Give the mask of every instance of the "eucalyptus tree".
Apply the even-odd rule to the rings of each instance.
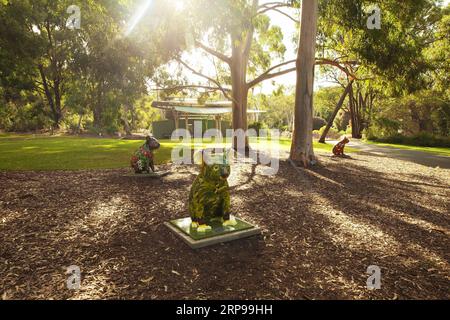
[[[179,86],[169,86],[169,89],[178,88],[199,88],[219,91],[233,103],[233,129],[247,130],[247,115],[248,95],[250,90],[265,81],[297,70],[296,59],[286,60],[285,56],[286,48],[283,43],[283,29],[272,24],[266,13],[274,11],[299,24],[297,15],[300,5],[300,1],[279,1],[273,2],[254,0],[189,0],[183,12],[185,18],[179,17],[178,28],[184,28],[185,37],[188,47],[195,47],[213,58],[216,70],[214,75],[206,74],[197,69],[191,64],[181,59],[181,53],[177,60],[182,66],[193,74],[204,79],[206,83],[198,85],[192,83]],[[349,73],[345,63],[322,56],[315,59],[315,64],[321,65],[325,64],[334,66]],[[284,8],[292,8],[288,13]],[[232,142],[236,148],[236,139]]]
[[[152,74],[156,65],[165,59],[168,51],[158,48],[162,44],[157,41],[144,41],[131,32],[129,25],[135,12],[139,10],[138,4],[142,1],[135,0],[114,2],[108,1],[80,0],[74,7],[72,1],[18,0],[0,2],[0,63],[1,67],[0,78],[3,93],[24,90],[37,96],[46,104],[46,112],[52,120],[54,128],[58,128],[66,112],[78,113],[80,117],[92,111],[95,127],[109,126],[113,122],[125,122],[127,115],[132,111],[134,101],[141,97],[147,90],[146,81]]]
[[[44,95],[47,99],[50,114],[56,128],[59,124],[61,117],[61,109],[59,95],[60,91],[61,65],[55,61],[60,54],[52,47],[55,40],[52,32],[53,30],[49,18],[47,22],[43,22],[42,15],[30,1],[1,1],[0,6],[0,25],[0,64],[2,64],[1,85],[6,92],[37,89],[40,95]],[[52,75],[49,80],[49,71]]]
[[[0,46],[2,50],[8,57],[8,62],[11,66],[11,74],[23,74],[22,78],[16,83],[28,84],[25,89],[38,95],[45,102],[47,113],[53,122],[53,128],[59,128],[65,109],[63,102],[71,76],[70,66],[74,59],[73,52],[84,45],[77,25],[71,25],[75,20],[79,21],[77,16],[70,22],[72,1],[19,0],[21,1],[4,1],[0,5],[1,24],[0,33]],[[84,0],[79,2],[79,7],[72,9],[79,12],[80,7],[85,14],[96,2]],[[2,86],[10,89],[12,84],[2,81]],[[0,56],[1,63],[5,63],[5,56]],[[21,72],[26,69],[26,74]]]
[[[190,84],[182,87],[199,88],[219,91],[232,102],[233,110],[232,120],[234,129],[247,129],[247,112],[248,96],[250,89],[268,80],[295,70],[295,66],[288,67],[296,60],[283,61],[286,48],[283,43],[283,33],[281,28],[271,24],[266,12],[289,6],[288,2],[281,2],[261,3],[257,0],[192,0],[185,6],[184,15],[187,22],[184,26],[187,44],[200,50],[213,58],[218,71],[215,75],[205,74],[181,59],[181,55],[176,59],[184,68],[195,75],[204,79],[207,83],[198,85]],[[237,140],[235,138],[232,144],[236,147]],[[271,64],[277,59],[279,63]],[[245,146],[248,147],[248,139]],[[295,20],[295,16],[290,18]]]
[[[315,162],[312,133],[313,129],[313,99],[315,68],[316,45],[318,10],[318,0],[302,1],[301,25],[298,52],[296,64],[297,68],[297,78],[295,96],[295,111],[294,130],[290,153],[290,160],[298,164],[302,164],[305,168],[310,164]]]
[[[334,77],[343,88],[343,95],[336,107],[334,115],[341,109],[344,96],[349,95],[349,110],[351,114],[352,128],[352,137],[360,138],[363,130],[369,125],[375,97],[381,93],[398,95],[405,94],[421,89],[426,85],[426,75],[429,71],[430,65],[423,53],[423,49],[427,47],[433,38],[433,34],[440,16],[440,9],[436,1],[426,0],[386,1],[340,0],[338,1],[321,1],[319,25],[318,50],[319,54],[341,60],[343,59],[354,62],[349,65],[352,75],[340,75],[339,79]],[[372,19],[378,19],[379,26],[371,26]],[[325,67],[321,70],[327,73],[333,73],[329,68]],[[330,118],[327,126],[331,126],[334,119]],[[326,131],[320,140],[324,142]]]

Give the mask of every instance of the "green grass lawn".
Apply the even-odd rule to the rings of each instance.
[[[371,141],[367,140],[368,141],[364,141],[368,144],[372,144],[382,146],[386,146],[391,147],[408,150],[412,150],[425,152],[439,155],[450,156],[450,148],[438,147],[429,147],[415,146],[396,144],[383,143]]]
[[[18,135],[0,134],[0,170],[68,170],[91,169],[104,169],[125,168],[129,167],[131,155],[144,141],[111,139],[105,138],[71,137],[67,136],[53,137],[38,135]],[[172,149],[180,143],[167,140],[161,140],[161,148],[155,154],[157,164],[170,162]],[[251,139],[250,143],[255,147],[267,147],[268,142],[263,139]],[[288,151],[291,143],[289,139],[281,139],[279,143],[280,150]],[[315,143],[313,148],[331,152],[332,145]],[[199,148],[216,146],[216,144],[195,141],[192,145]],[[229,146],[231,142],[218,144],[220,146]]]

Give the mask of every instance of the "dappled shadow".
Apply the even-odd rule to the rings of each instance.
[[[286,162],[281,162],[277,176],[260,175],[261,166],[249,164],[233,165],[231,180],[233,213],[261,227],[263,235],[193,251],[169,231],[162,223],[171,219],[187,216],[187,200],[191,184],[197,173],[196,166],[166,166],[173,174],[161,179],[129,179],[127,170],[33,173],[0,173],[0,206],[2,213],[0,222],[0,286],[8,298],[82,298],[177,299],[182,298],[237,299],[398,298],[448,298],[448,278],[449,192],[445,187],[446,180],[438,174],[419,173],[415,167],[404,171],[387,170],[398,162],[384,163],[381,169],[371,162],[371,158],[357,155],[355,160],[336,161],[322,157],[320,166],[312,170],[296,170]],[[66,290],[65,266],[80,265],[83,277],[82,288],[77,292]],[[373,264],[382,267],[382,290],[370,291],[365,288],[367,267]]]
[[[450,157],[433,153],[421,151],[401,149],[385,146],[364,145],[369,149],[357,152],[362,155],[373,157],[382,158],[388,158],[401,160],[425,166],[434,168],[435,167],[450,169]]]
[[[366,167],[346,166],[329,164],[326,168],[319,168],[314,175],[304,171],[304,175],[308,177],[314,187],[314,191],[323,199],[328,199],[325,206],[329,212],[335,211],[339,218],[334,220],[341,228],[340,232],[345,231],[347,223],[349,236],[355,237],[355,230],[363,230],[361,241],[367,238],[369,247],[368,252],[376,252],[379,247],[379,256],[385,255],[390,258],[384,265],[390,266],[388,272],[398,275],[398,279],[391,279],[397,284],[402,283],[405,296],[414,297],[411,291],[428,290],[436,295],[448,295],[446,280],[449,268],[448,261],[449,232],[450,222],[448,214],[448,193],[439,195],[440,199],[433,198],[440,189],[434,190],[424,190],[430,185],[423,185],[419,187],[417,183],[413,183],[374,171]],[[338,189],[328,181],[335,181],[343,186]],[[379,233],[379,237],[371,237],[371,234]],[[418,283],[425,278],[431,281]],[[337,241],[342,241],[342,237],[337,237]],[[356,246],[365,247],[363,243]]]

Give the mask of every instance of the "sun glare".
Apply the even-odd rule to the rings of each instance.
[[[136,26],[141,20],[144,15],[152,4],[153,0],[145,0],[141,6],[140,6],[138,11],[134,14],[132,18],[128,24],[125,32],[125,36],[129,36],[133,31]]]
[[[184,10],[185,6],[185,2],[182,0],[176,0],[174,1],[175,9],[178,13],[179,12]]]

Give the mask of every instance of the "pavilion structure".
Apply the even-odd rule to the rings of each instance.
[[[232,113],[232,101],[212,101],[203,103],[199,103],[197,99],[171,99],[166,101],[155,101],[152,103],[152,107],[163,110],[172,114],[175,129],[179,129],[180,120],[184,119],[185,127],[192,132],[189,128],[189,120],[215,120],[215,128],[222,131],[222,121],[225,115]],[[251,109],[246,112],[252,114],[261,113],[265,111]],[[207,126],[206,129],[210,129]]]

